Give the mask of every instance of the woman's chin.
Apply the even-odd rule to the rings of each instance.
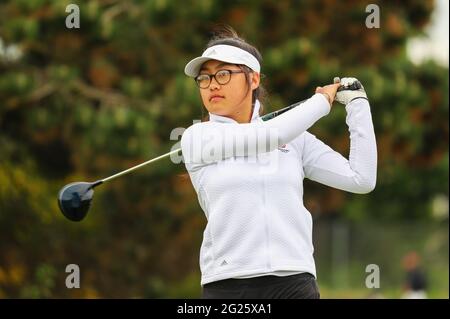
[[[210,104],[208,108],[208,111],[211,113],[222,116],[227,116],[228,113],[226,108],[221,105],[217,105],[217,104],[212,105]]]

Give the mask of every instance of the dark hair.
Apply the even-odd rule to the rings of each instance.
[[[209,48],[216,45],[229,45],[234,46],[246,51],[254,56],[262,66],[262,55],[261,55],[257,48],[248,43],[242,38],[238,35],[236,31],[230,26],[226,25],[217,25],[213,27],[212,36],[205,49]],[[262,115],[263,113],[264,105],[267,99],[267,93],[261,82],[258,87],[253,91],[252,98],[252,104],[253,106],[257,98],[260,102],[261,106],[260,107],[259,114]],[[250,78],[250,74],[252,71],[250,68],[244,65],[238,65],[244,72],[247,82],[247,93],[250,88],[251,80]],[[203,106],[202,109],[202,116],[203,120],[209,120],[209,115],[203,116]],[[261,78],[265,77],[261,73]]]

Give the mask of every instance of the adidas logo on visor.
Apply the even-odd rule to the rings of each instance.
[[[216,50],[212,50],[212,51],[208,53],[208,56],[217,55],[217,54]]]

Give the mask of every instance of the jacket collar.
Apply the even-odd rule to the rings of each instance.
[[[213,113],[209,113],[209,120],[213,122],[232,123],[238,123],[238,122],[231,118],[214,114]],[[253,109],[253,114],[252,112],[251,122],[253,122],[259,118],[260,118],[259,113],[260,108],[260,104],[259,100],[256,100]]]

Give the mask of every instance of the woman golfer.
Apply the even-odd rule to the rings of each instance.
[[[319,298],[312,242],[312,217],[303,204],[303,179],[307,178],[338,189],[361,194],[370,192],[375,188],[377,154],[376,143],[369,105],[364,89],[336,91],[340,85],[347,86],[357,80],[353,78],[343,78],[339,83],[318,87],[314,95],[300,105],[268,121],[260,119],[260,75],[262,58],[257,49],[238,37],[232,29],[227,29],[210,41],[202,55],[190,61],[185,68],[185,73],[196,80],[202,101],[209,113],[209,121],[194,124],[185,131],[180,142],[186,167],[208,222],[204,234],[200,254],[201,282],[203,289],[203,298]],[[346,121],[350,134],[350,152],[348,160],[311,134],[307,130],[322,117],[328,114],[335,99],[344,105],[347,113]]]

